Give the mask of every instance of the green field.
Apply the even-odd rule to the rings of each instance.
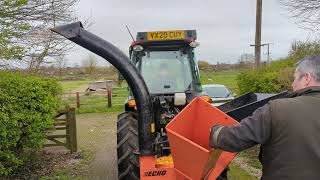
[[[70,91],[75,90],[81,87],[81,86],[89,84],[89,82],[92,82],[88,80],[76,80],[74,81],[60,81],[60,85],[61,83],[63,93],[68,93]]]
[[[108,99],[107,94],[103,93],[90,93],[86,94],[82,92],[81,94],[80,92],[80,108],[77,108],[76,112],[79,113],[93,113],[114,112],[120,112],[124,111],[124,103],[128,96],[128,89],[127,87],[123,87],[121,88],[113,88],[112,93],[112,107],[110,108],[107,107],[108,103]],[[68,106],[72,107],[76,107],[76,94],[74,93],[69,95],[68,95],[62,99],[62,107]],[[79,87],[83,84],[79,83]],[[77,83],[72,84],[73,85]]]
[[[83,95],[86,88],[91,81],[89,80],[75,80],[73,81],[61,81],[63,93],[74,93],[67,96],[67,98],[63,98],[62,107],[67,106],[76,107],[76,100],[75,91],[79,91],[81,93],[80,98],[80,103],[81,105],[79,109],[77,109],[77,113],[88,113],[111,112],[120,112],[124,110],[124,103],[128,95],[128,90],[126,86],[122,87],[114,87],[112,94],[112,108],[107,108],[107,96],[102,94],[97,94]],[[222,84],[227,86],[233,93],[239,94],[239,89],[236,81],[237,75],[241,72],[238,70],[228,70],[228,71],[208,72],[200,71],[200,79],[202,84]]]

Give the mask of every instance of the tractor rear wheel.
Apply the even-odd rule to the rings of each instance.
[[[118,174],[119,180],[131,180],[140,179],[140,172],[139,159],[138,155],[134,154],[134,152],[139,150],[138,127],[138,123],[137,114],[132,112],[125,112],[119,115],[118,114],[117,129],[117,150],[118,170]]]

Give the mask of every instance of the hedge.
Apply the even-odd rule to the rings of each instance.
[[[241,95],[248,92],[265,93],[275,93],[290,89],[290,86],[292,81],[295,61],[291,59],[286,60],[282,60],[274,62],[269,66],[262,67],[257,70],[248,70],[240,73],[237,78],[237,82]]]
[[[272,62],[270,66],[264,66],[259,68],[255,70],[248,70],[240,73],[237,78],[237,83],[240,90],[240,95],[248,92],[265,93],[276,93],[287,90],[291,90],[291,84],[293,80],[293,75],[295,68],[295,64],[300,60],[307,56],[316,55],[320,55],[320,42],[316,41],[314,42],[295,42],[292,46],[292,50],[289,54],[287,58],[275,61]]]
[[[27,76],[19,73],[5,72],[0,72],[0,175],[9,175],[13,173],[28,160],[28,152],[39,149],[45,141],[45,130],[53,126],[53,120],[60,102],[58,96],[61,92],[60,84],[55,80],[41,77],[31,76]]]

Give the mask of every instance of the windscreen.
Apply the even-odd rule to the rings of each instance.
[[[230,91],[225,87],[203,87],[203,91],[205,91],[209,96],[217,98],[224,98],[229,96],[230,95]]]
[[[184,92],[191,85],[192,81],[192,75],[190,67],[190,63],[188,59],[189,58],[187,53],[183,53],[179,50],[175,51],[147,51],[141,52],[141,58],[137,64],[148,87],[150,93],[155,94],[163,93],[167,93]]]

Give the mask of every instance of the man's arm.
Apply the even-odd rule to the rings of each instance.
[[[218,148],[226,151],[233,152],[238,152],[253,146],[257,144],[264,144],[269,140],[271,132],[271,122],[270,105],[268,104],[254,111],[253,115],[242,120],[239,125],[226,126],[218,125],[212,127],[210,135],[210,146],[214,148]]]

